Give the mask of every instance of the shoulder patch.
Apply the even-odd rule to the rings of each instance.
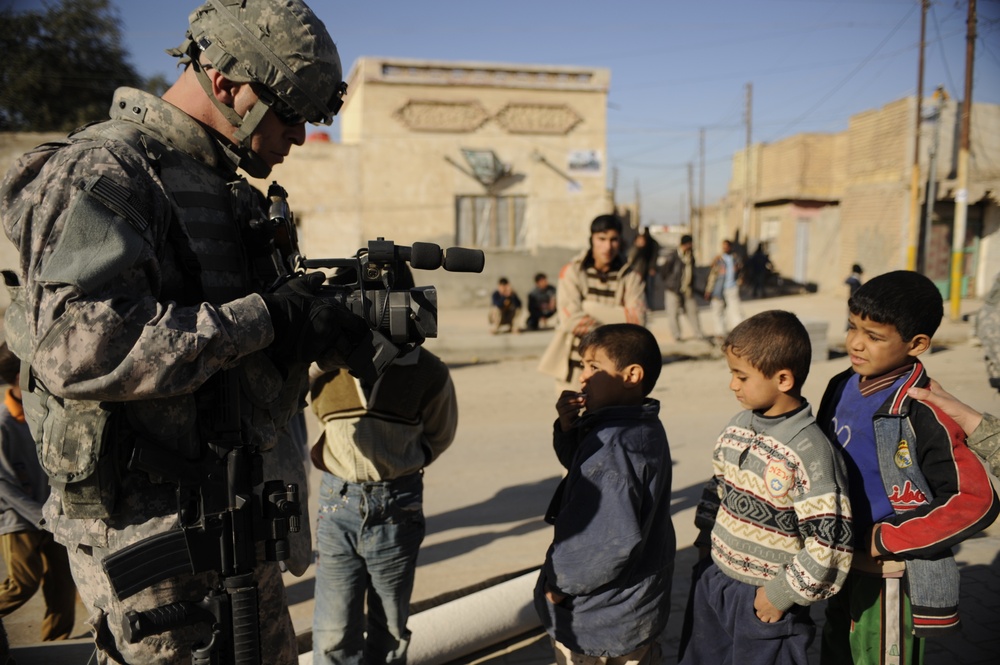
[[[99,175],[86,179],[81,185],[81,189],[91,194],[100,202],[125,220],[141,233],[145,231],[149,224],[149,211],[145,205],[132,191],[103,175]]]

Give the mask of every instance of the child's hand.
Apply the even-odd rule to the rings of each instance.
[[[545,592],[545,596],[548,601],[554,605],[557,605],[563,601],[566,597],[566,595],[554,590],[553,588],[546,584]]]
[[[772,623],[777,622],[783,617],[784,612],[774,607],[767,597],[765,592],[764,587],[758,587],[755,595],[754,606],[755,614],[760,621],[767,623]]]
[[[571,429],[579,418],[581,410],[585,407],[586,401],[586,394],[565,390],[561,394],[557,400],[556,406],[561,430],[565,432]]]

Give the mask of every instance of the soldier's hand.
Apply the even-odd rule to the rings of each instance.
[[[291,362],[312,362],[332,348],[341,349],[352,339],[351,349],[357,346],[357,340],[371,335],[366,323],[343,306],[315,295],[325,279],[322,273],[312,273],[289,280],[272,293],[262,294],[275,330],[275,339],[272,345],[273,353],[276,358]]]
[[[337,306],[334,312],[338,334],[323,351],[324,355],[332,355],[354,375],[369,385],[373,385],[378,376],[373,360],[376,354],[372,332],[365,321],[345,308]]]

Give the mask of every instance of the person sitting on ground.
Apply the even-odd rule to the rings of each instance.
[[[661,372],[662,358],[655,336],[642,326],[627,323],[603,325],[583,336],[579,347],[584,360],[579,392],[566,390],[557,398],[553,441],[557,459],[569,471],[554,495],[546,520],[554,525],[554,535],[534,591],[534,606],[553,642],[557,663],[659,663],[657,640],[667,623],[676,543],[670,512],[672,466],[668,441],[659,416],[659,402],[649,396]]]
[[[497,289],[492,293],[489,320],[493,334],[501,333],[501,328],[506,327],[508,332],[518,333],[515,322],[522,305],[521,301],[506,277],[501,277],[498,281]]]
[[[534,278],[535,288],[528,294],[528,316],[525,327],[529,330],[537,330],[546,326],[548,320],[556,315],[556,288],[550,284],[545,273],[537,273]]]
[[[846,469],[840,456],[817,424],[802,393],[812,355],[809,334],[794,313],[770,309],[739,323],[722,343],[731,374],[729,387],[743,408],[720,434],[713,451],[713,474],[697,507],[695,523],[701,532],[695,542],[701,556],[682,632],[679,658],[682,665],[727,663],[774,664],[807,663],[806,652],[816,632],[808,611],[811,604],[833,597],[842,587],[852,560],[852,511],[847,498]]]

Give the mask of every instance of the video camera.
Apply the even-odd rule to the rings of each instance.
[[[267,221],[259,220],[253,228],[261,245],[265,245],[275,268],[282,277],[275,287],[283,281],[309,270],[332,269],[337,270],[321,288],[320,293],[365,320],[373,334],[374,358],[358,359],[351,367],[355,374],[374,381],[397,356],[437,336],[437,289],[433,286],[416,286],[400,278],[402,263],[408,263],[411,268],[423,270],[444,269],[451,272],[482,272],[486,260],[482,250],[454,247],[444,250],[437,244],[416,241],[412,246],[402,246],[381,237],[371,240],[352,257],[309,259],[300,254],[294,218],[288,205],[286,191],[275,182],[269,188],[267,195],[270,203]],[[363,361],[365,367],[354,366]]]
[[[392,241],[380,237],[371,241],[351,259],[300,259],[299,266],[304,269],[339,269],[338,273],[320,288],[320,294],[343,306],[366,321],[376,340],[376,352],[380,351],[380,341],[396,348],[395,353],[412,348],[437,335],[437,289],[433,286],[414,286],[409,278],[400,279],[399,270],[404,261],[414,269],[433,270],[440,268],[454,272],[482,272],[485,262],[483,251],[457,247],[444,250],[434,243],[418,242],[409,247],[397,245]],[[347,283],[339,283],[345,275],[353,278]]]

